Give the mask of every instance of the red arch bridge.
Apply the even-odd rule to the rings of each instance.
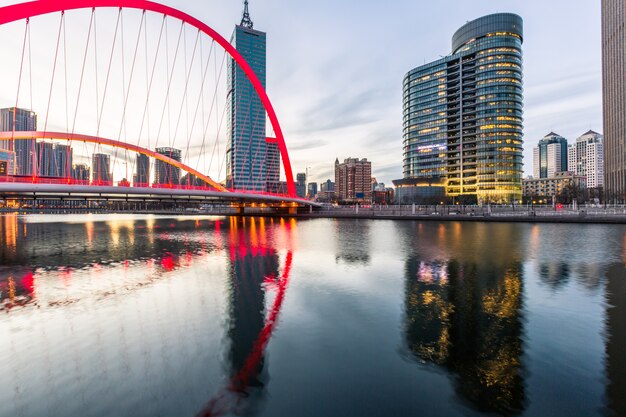
[[[214,29],[187,13],[155,2],[138,0],[38,0],[0,8],[0,32],[5,56],[20,57],[4,61],[0,74],[5,86],[0,92],[0,199],[106,199],[235,203],[242,206],[248,203],[295,207],[314,203],[297,197],[289,156],[280,124],[265,88],[265,73],[258,74],[237,49]],[[248,167],[247,173],[234,180],[233,175],[243,167]],[[262,34],[249,29],[254,36]]]

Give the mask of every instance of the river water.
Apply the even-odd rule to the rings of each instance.
[[[626,416],[626,226],[342,220],[313,220],[115,215],[27,216],[0,216],[0,416],[367,416]]]

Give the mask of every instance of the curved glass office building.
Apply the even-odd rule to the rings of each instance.
[[[508,13],[500,13],[479,18],[464,25],[454,35],[452,41],[452,55],[413,69],[405,76],[403,86],[404,110],[403,141],[404,163],[404,178],[441,177],[445,179],[447,195],[463,201],[485,203],[507,203],[521,200],[522,193],[521,184],[523,171],[522,152],[522,113],[523,109],[522,60],[523,23],[520,16]]]

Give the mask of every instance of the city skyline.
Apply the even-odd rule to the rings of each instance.
[[[532,149],[546,132],[553,130],[572,140],[583,131],[591,129],[602,133],[601,84],[600,4],[585,4],[577,8],[566,8],[563,0],[537,10],[538,2],[513,2],[504,10],[484,1],[450,7],[455,2],[446,1],[423,8],[403,1],[382,10],[379,4],[350,2],[340,5],[325,2],[303,5],[275,2],[269,5],[256,2],[250,3],[250,12],[257,26],[268,33],[268,91],[282,124],[295,173],[310,165],[310,180],[319,182],[332,177],[334,157],[344,158],[357,153],[373,162],[373,175],[386,184],[402,176],[402,78],[409,69],[434,59],[449,50],[449,34],[465,22],[487,14],[506,11],[520,14],[525,21],[524,74],[525,105],[524,136],[524,177],[532,172]],[[210,2],[202,5],[168,1],[168,5],[181,8],[205,21],[227,38],[241,18],[242,4]],[[373,25],[339,24],[348,8],[357,22],[371,21]],[[11,89],[6,89],[0,96],[10,106]],[[323,27],[323,31],[309,30],[316,25]],[[571,21],[581,22],[582,29]],[[378,32],[369,27],[381,27]],[[298,26],[292,18],[297,15]]]

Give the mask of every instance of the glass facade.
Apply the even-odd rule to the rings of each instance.
[[[538,175],[534,173],[535,178],[548,178],[553,176],[557,172],[563,172],[568,170],[567,161],[568,157],[567,154],[568,144],[567,139],[553,132],[551,132],[539,141],[537,148],[539,170]]]
[[[503,13],[483,17],[468,23],[458,30],[453,37],[453,54],[414,69],[405,76],[403,85],[404,111],[403,138],[404,178],[445,177],[447,196],[473,196],[480,203],[502,203],[522,200],[521,182],[523,173],[522,150],[523,141],[522,130],[523,91],[522,86],[522,18],[513,14]]]
[[[266,192],[268,180],[275,177],[266,171],[266,160],[268,156],[268,148],[266,138],[266,115],[265,110],[259,97],[244,72],[233,59],[229,59],[228,76],[229,89],[228,106],[229,124],[227,153],[226,157],[227,165],[227,187],[233,189]],[[266,33],[247,27],[236,25],[232,41],[237,50],[249,64],[265,89],[266,83]],[[270,152],[270,159],[275,159],[275,152]]]
[[[156,159],[154,168],[155,174],[154,183],[160,185],[180,185],[181,172],[180,168],[174,166],[168,163]],[[181,150],[169,147],[156,148],[156,152],[167,157],[180,162],[182,157],[182,152]]]
[[[31,110],[11,107],[13,108],[8,108],[0,109],[0,131],[6,132],[13,131],[37,131],[37,114]],[[0,141],[0,148],[12,150],[16,153],[16,164],[15,171],[16,175],[33,175],[33,164],[36,159],[35,139],[20,139],[22,140],[6,141]]]

